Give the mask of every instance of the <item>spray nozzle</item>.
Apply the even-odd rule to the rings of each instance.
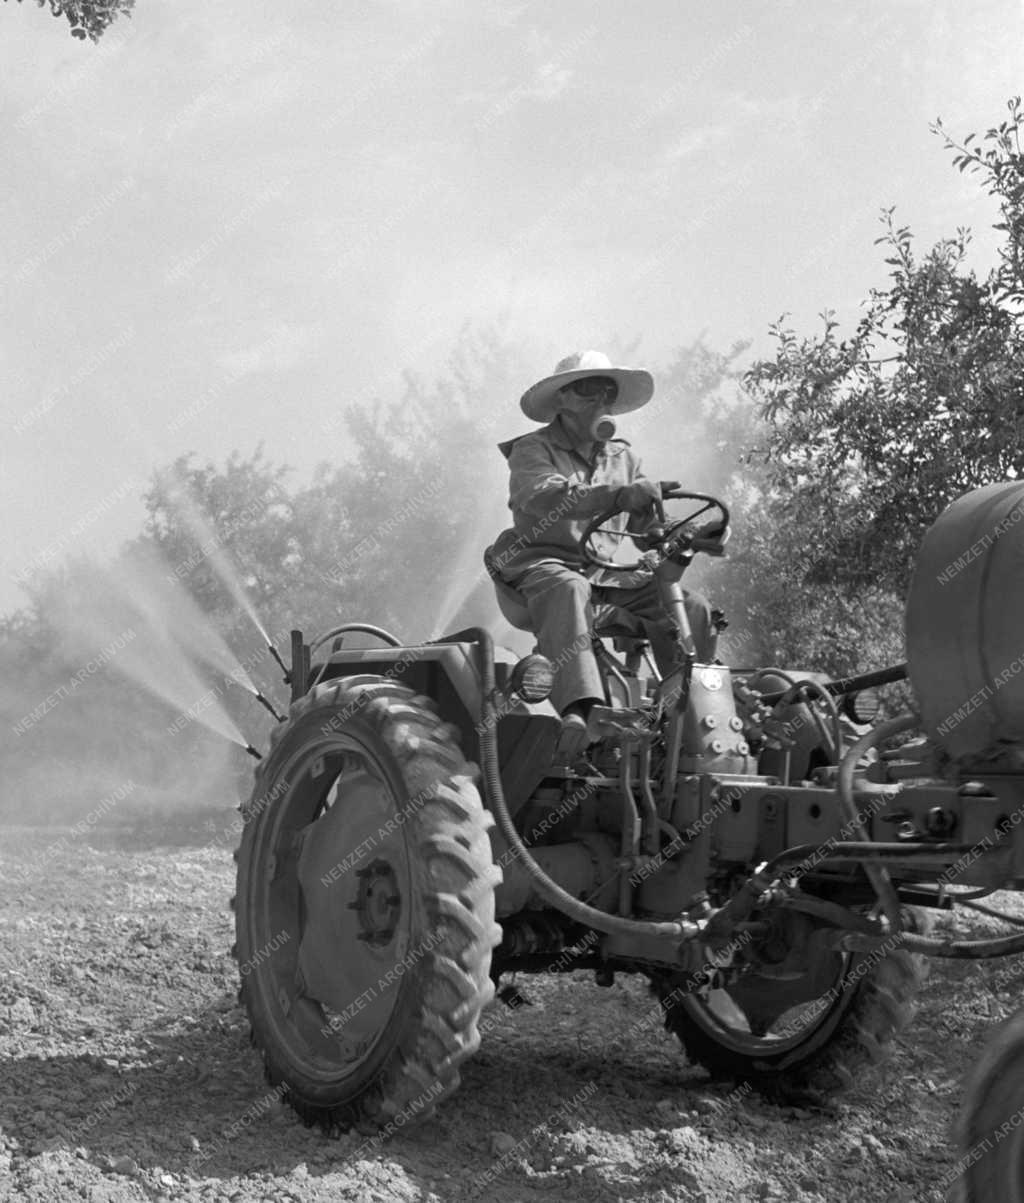
[[[286,721],[285,717],[277,713],[272,704],[261,692],[256,692],[254,696],[259,703],[264,706],[279,723]]]
[[[268,650],[281,669],[284,675],[283,678],[286,685],[291,685],[291,673],[276,648],[272,643],[268,642],[267,645]]]
[[[257,760],[262,760],[262,755],[250,744],[245,744],[245,751]]]
[[[237,676],[233,675],[227,678],[250,694],[265,708],[269,711],[276,721],[281,722],[286,721],[285,717],[279,714],[275,709],[272,704],[261,691],[257,690],[253,686],[242,681]]]

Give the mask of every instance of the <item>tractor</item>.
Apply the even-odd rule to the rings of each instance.
[[[1010,482],[980,489],[956,500],[926,533],[916,564],[906,614],[907,663],[838,680],[820,673],[697,662],[679,581],[696,555],[722,555],[729,532],[728,506],[710,495],[672,491],[633,564],[598,560],[592,537],[613,514],[595,517],[580,544],[590,563],[652,575],[676,631],[676,666],[662,677],[637,635],[599,626],[592,632],[607,695],[590,713],[585,748],[560,755],[561,719],[549,700],[557,662],[504,650],[480,627],[409,645],[370,623],[346,623],[309,642],[292,632],[289,715],[274,730],[243,814],[235,906],[240,995],[269,1080],[309,1124],[387,1133],[428,1115],[459,1086],[460,1066],[480,1046],[479,1020],[505,974],[585,970],[606,987],[620,974],[640,974],[690,1062],[784,1098],[833,1095],[872,1067],[911,1018],[928,956],[986,958],[1024,951],[1024,933],[975,941],[930,935],[929,915],[1024,881],[1024,656],[1010,598],[1024,593],[1024,556],[1016,521],[1024,484]],[[1024,1035],[1017,1031],[973,1094],[963,1128],[974,1145],[1003,1123],[1021,1075],[990,1089],[1007,1057],[1024,1063]],[[1009,1139],[963,1171],[968,1200],[1024,1201],[1020,1157]],[[883,722],[877,717],[876,687],[909,678],[917,706]],[[499,589],[498,601],[511,623],[525,627],[525,613]],[[372,637],[377,646],[345,647],[351,632]]]

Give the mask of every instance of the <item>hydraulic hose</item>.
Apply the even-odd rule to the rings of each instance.
[[[823,687],[831,693],[838,696],[901,681],[907,679],[907,665],[905,662],[888,668],[826,682]],[[784,691],[778,691],[771,694],[765,694],[761,700],[766,704],[772,704],[778,701]],[[773,669],[767,671],[778,672]]]
[[[350,622],[332,628],[320,636],[311,644],[310,651],[311,656],[326,642],[333,637],[349,632],[366,633],[379,639],[388,646],[395,647],[403,647],[401,641],[395,636],[382,628],[371,624],[358,622]]]
[[[795,700],[803,690],[809,689],[817,693],[828,712],[832,725],[832,737],[837,763],[842,745],[842,734],[838,710],[833,699],[824,686],[810,679],[803,679],[795,682],[782,696],[776,706],[785,704],[790,701],[790,694]],[[821,734],[825,736],[825,727],[816,712],[808,703],[808,709],[815,721]]]
[[[947,940],[904,932],[900,932],[900,947],[908,951],[946,959],[987,959],[1024,952],[1024,933],[982,940]],[[854,933],[847,938],[846,947],[861,946],[869,950],[877,946],[877,939]]]
[[[994,917],[1012,925],[1024,927],[1024,918],[972,901],[966,898],[959,898],[955,899],[957,905],[963,906],[987,916]]]
[[[821,862],[854,862],[865,864],[873,862],[915,860],[919,858],[944,860],[973,851],[978,845],[922,842],[889,842],[831,841],[824,844],[805,844],[792,847],[775,856],[758,870],[758,876],[763,880],[770,880],[779,874],[785,866],[793,865],[805,873]],[[806,866],[800,867],[803,861],[809,862]]]
[[[960,905],[973,900],[991,895],[998,890],[999,886],[988,886],[969,889],[959,893],[951,893],[945,885],[932,883],[915,882],[912,887],[916,890],[934,891],[943,901],[949,900],[950,904]]]
[[[399,648],[403,646],[398,638],[384,629],[371,624],[358,622],[351,622],[334,627],[318,637],[310,646],[309,652],[311,656],[330,639],[349,632],[364,633],[377,638],[390,647]],[[324,662],[310,688],[314,687],[320,683],[329,665],[329,657]]]
[[[497,741],[497,715],[493,700],[495,687],[493,638],[484,628],[474,628],[465,633],[476,640],[480,662],[482,691],[481,724],[482,772],[486,803],[494,815],[500,832],[523,865],[538,893],[554,907],[579,923],[594,930],[613,935],[678,938],[682,939],[696,934],[696,926],[682,921],[653,922],[612,915],[588,905],[568,893],[547,875],[522,841],[508,810],[501,783]]]

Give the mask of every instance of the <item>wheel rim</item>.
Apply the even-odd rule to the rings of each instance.
[[[389,1052],[385,1034],[401,1006],[406,978],[399,969],[407,955],[417,919],[410,864],[399,807],[400,787],[377,754],[351,734],[339,732],[305,744],[264,786],[263,798],[276,799],[256,858],[255,881],[254,969],[278,1042],[287,1047],[288,1062],[307,1079],[334,1087],[351,1077],[355,1088]],[[274,951],[261,959],[264,947]]]
[[[805,979],[783,980],[748,974],[726,983],[716,973],[708,988],[681,996],[677,1004],[686,1015],[721,1045],[746,1058],[763,1058],[784,1062],[786,1055],[824,1037],[837,1023],[850,1004],[854,991],[853,985],[842,986],[850,977],[852,954],[831,954]]]

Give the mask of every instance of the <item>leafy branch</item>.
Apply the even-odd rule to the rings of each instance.
[[[97,42],[112,22],[121,14],[129,16],[136,0],[36,0],[39,7],[48,6],[53,16],[66,18],[71,28],[70,32],[75,39]]]

